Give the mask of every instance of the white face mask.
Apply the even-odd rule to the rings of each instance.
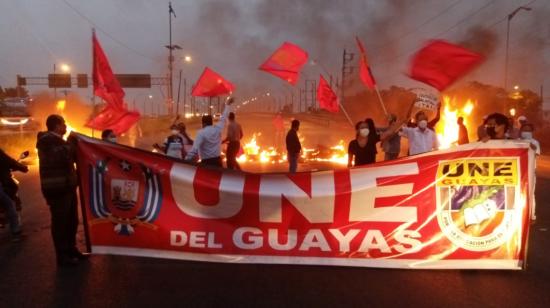
[[[117,141],[116,137],[111,137],[107,139],[109,140],[108,141],[112,143],[116,143]]]
[[[422,120],[418,122],[418,127],[422,129],[425,129],[426,128],[428,123],[427,122],[426,120]]]
[[[533,136],[532,132],[521,132],[521,138],[524,139],[532,139],[533,137]]]
[[[362,137],[366,137],[368,136],[370,131],[369,130],[368,128],[361,128],[359,132]]]
[[[175,135],[179,134],[179,130],[173,130],[170,132],[174,135]]]

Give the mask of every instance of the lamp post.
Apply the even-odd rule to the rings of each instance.
[[[504,83],[504,87],[505,91],[507,89],[508,75],[509,52],[509,46],[510,28],[510,24],[513,17],[521,10],[530,11],[532,10],[532,8],[523,6],[521,6],[517,8],[507,16],[507,30],[506,43],[505,58],[505,62]]]
[[[54,99],[56,102],[57,98],[56,89],[57,88],[56,71],[56,63],[54,63],[53,66],[54,84]],[[63,62],[60,66],[60,68],[63,73],[67,73],[70,72],[70,67],[68,64],[64,63]]]

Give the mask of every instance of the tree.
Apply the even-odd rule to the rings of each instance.
[[[23,87],[18,86],[16,87],[6,88],[2,91],[0,91],[0,98],[15,97],[28,97],[29,95],[27,89]]]

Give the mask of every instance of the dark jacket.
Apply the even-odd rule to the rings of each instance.
[[[39,171],[40,175],[42,192],[45,198],[54,198],[65,193],[74,192],[77,185],[77,178],[74,166],[75,160],[75,147],[64,140],[57,133],[49,132],[38,132],[36,149],[38,149],[39,163]]]
[[[301,146],[297,133],[294,129],[290,129],[286,137],[286,144],[287,152],[290,154],[296,154],[300,152],[301,150]]]
[[[17,184],[13,180],[11,173],[11,171],[20,171],[24,172],[28,169],[26,167],[8,155],[0,148],[0,182],[4,188],[6,192],[13,190],[17,191]]]

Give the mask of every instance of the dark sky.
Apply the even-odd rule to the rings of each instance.
[[[173,43],[184,47],[176,55],[176,70],[182,69],[190,83],[196,80],[204,66],[209,66],[233,82],[239,90],[283,91],[283,82],[256,69],[282,41],[290,41],[299,45],[309,52],[310,57],[323,65],[325,69],[336,75],[340,68],[343,48],[356,52],[354,36],[358,34],[365,43],[374,75],[383,89],[392,85],[419,86],[404,75],[410,57],[427,39],[438,38],[465,44],[487,55],[487,61],[461,82],[474,80],[497,85],[503,84],[504,58],[507,14],[519,6],[527,4],[534,10],[519,12],[511,21],[510,52],[510,83],[538,91],[542,83],[550,91],[550,24],[550,0],[393,0],[173,0],[173,7],[178,17],[173,20]],[[14,86],[16,73],[25,76],[45,76],[52,71],[53,63],[69,63],[72,73],[91,73],[91,30],[94,26],[115,73],[149,73],[160,77],[167,72],[167,51],[163,46],[168,43],[168,1],[159,0],[0,0],[0,86]],[[304,71],[306,78],[316,79],[322,71],[319,65],[309,64]],[[158,89],[144,91],[128,90],[128,98],[160,93]],[[182,57],[187,54],[193,57],[193,64],[183,64]],[[32,91],[42,90],[33,86]]]

